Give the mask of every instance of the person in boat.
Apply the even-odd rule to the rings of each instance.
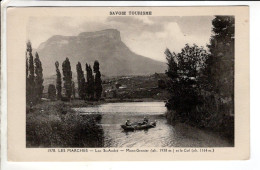
[[[129,119],[128,118],[125,124],[127,126],[131,126],[131,123]]]
[[[144,119],[142,123],[142,125],[144,125],[148,124],[148,120],[149,122],[148,118],[144,117]]]

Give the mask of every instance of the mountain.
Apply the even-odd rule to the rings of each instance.
[[[42,62],[44,78],[56,74],[54,62],[59,61],[60,65],[60,69],[62,72],[62,63],[67,56],[71,62],[72,72],[76,74],[76,66],[77,62],[81,62],[82,66],[85,72],[85,63],[93,65],[94,61],[99,60],[101,73],[107,76],[132,75],[143,75],[152,74],[156,72],[161,73],[165,71],[166,67],[166,63],[160,62],[134,53],[121,41],[120,32],[115,29],[109,29],[95,32],[85,32],[81,33],[77,36],[67,36],[55,35],[50,38],[45,42],[41,43],[39,47],[35,50],[39,53],[40,58]],[[144,50],[150,50],[145,48],[144,48]]]

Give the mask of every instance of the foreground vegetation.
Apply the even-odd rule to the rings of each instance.
[[[76,113],[71,109],[72,107],[91,105],[96,104],[92,101],[96,101],[100,100],[102,92],[102,85],[101,74],[99,70],[99,62],[95,61],[93,68],[94,76],[92,72],[92,67],[86,63],[87,76],[86,77],[87,81],[85,83],[84,73],[79,62],[77,68],[80,66],[80,70],[78,70],[78,93],[83,102],[76,102],[71,100],[76,98],[75,83],[73,80],[70,62],[68,58],[62,63],[62,68],[63,78],[59,67],[59,63],[55,61],[56,73],[56,88],[54,84],[48,84],[48,95],[46,99],[43,92],[44,88],[43,70],[41,61],[37,52],[36,52],[34,57],[32,53],[32,46],[30,41],[27,42],[26,57],[26,117],[26,146],[29,147],[99,147],[103,146],[103,131],[102,127],[98,125],[98,121],[101,119],[101,115],[81,115]],[[92,103],[87,103],[91,101]]]
[[[188,123],[195,126],[213,130],[219,132],[233,143],[234,141],[234,17],[230,16],[216,16],[212,23],[213,27],[209,45],[207,50],[196,45],[190,46],[187,43],[180,53],[171,52],[168,48],[165,52],[168,63],[168,69],[165,74],[170,78],[168,85],[168,90],[171,95],[168,99],[166,105],[169,111],[166,115],[170,122],[175,123],[177,120]]]
[[[79,106],[84,104],[76,101],[69,102],[55,101],[45,101],[30,108],[28,105],[27,109],[26,120],[26,146],[29,147],[99,147],[103,146],[103,131],[102,127],[98,124],[101,119],[101,115],[80,115],[75,112],[71,109],[71,105],[76,106],[77,102]],[[84,105],[86,106],[86,102]]]

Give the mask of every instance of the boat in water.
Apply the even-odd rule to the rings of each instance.
[[[147,124],[134,123],[129,126],[123,125],[120,126],[126,131],[129,131],[140,130],[152,128],[156,127],[156,120],[155,122],[151,122]]]

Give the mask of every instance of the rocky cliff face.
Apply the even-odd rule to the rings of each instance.
[[[100,62],[101,73],[107,76],[128,75],[140,75],[151,74],[156,72],[160,73],[164,72],[166,68],[166,64],[162,62],[156,61],[149,58],[138,55],[133,52],[121,41],[120,32],[114,29],[105,30],[94,32],[85,32],[81,33],[77,36],[63,36],[57,35],[50,38],[45,42],[42,43],[36,51],[39,53],[42,62],[43,68],[44,77],[56,74],[54,65],[55,61],[60,61],[60,70],[61,68],[61,64],[67,56],[70,60],[71,64],[73,73],[76,73],[76,66],[77,62],[81,62],[84,69],[86,63],[93,65],[94,61],[97,60]],[[150,50],[145,48],[144,48],[144,50]]]

